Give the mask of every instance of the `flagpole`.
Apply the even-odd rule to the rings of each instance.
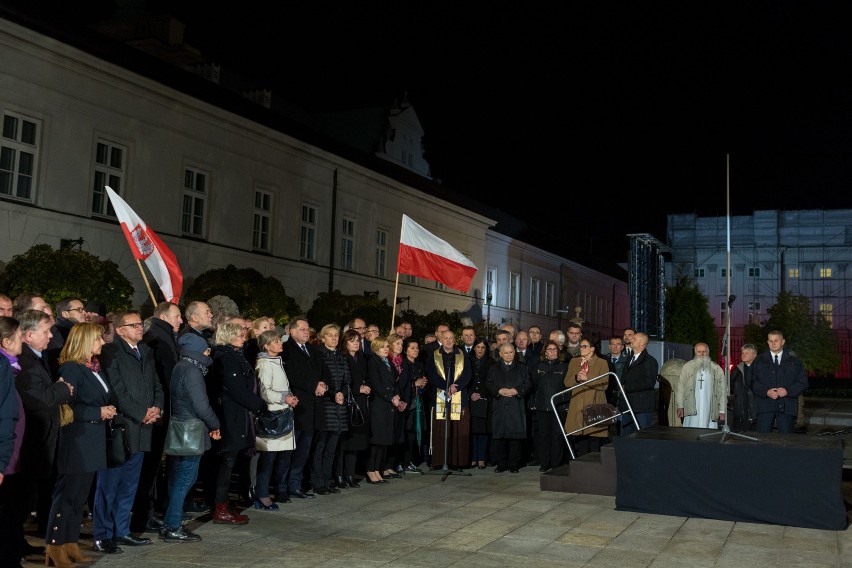
[[[139,259],[136,259],[137,264],[141,274],[144,282],[151,297],[154,307],[156,307],[158,303],[146,276]]]
[[[393,332],[395,328],[394,324],[395,320],[396,302],[398,290],[399,276],[399,270],[396,273],[396,279],[395,284],[393,301],[392,318],[389,330],[389,334]]]

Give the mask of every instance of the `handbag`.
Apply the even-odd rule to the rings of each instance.
[[[107,468],[114,468],[124,465],[131,454],[127,432],[125,426],[117,423],[113,420],[106,421],[106,442],[107,464]]]
[[[585,426],[596,425],[604,426],[615,422],[615,418],[618,413],[617,409],[613,405],[606,403],[596,403],[587,405],[582,409],[583,423]]]
[[[59,406],[60,412],[60,427],[64,427],[73,422],[74,418],[73,408],[67,403],[64,403]]]
[[[365,419],[362,410],[353,396],[349,391],[347,403],[348,407],[349,425],[354,428],[358,428],[364,425]]]
[[[269,411],[255,415],[254,420],[256,436],[262,438],[277,438],[289,434],[294,429],[293,411],[291,407],[287,406],[283,410]]]
[[[164,453],[167,455],[184,456],[203,455],[205,451],[205,441],[208,434],[208,429],[205,422],[197,418],[192,418],[185,420],[180,420],[171,416],[168,426],[164,447]]]

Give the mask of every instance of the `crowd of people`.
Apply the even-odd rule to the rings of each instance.
[[[566,434],[576,455],[598,450],[614,434],[626,434],[652,424],[659,363],[647,352],[648,336],[631,328],[609,339],[609,354],[600,354],[600,343],[584,336],[580,324],[551,331],[546,340],[539,326],[518,330],[509,323],[500,327],[492,344],[467,325],[458,335],[443,322],[419,342],[405,321],[383,336],[379,326],[356,317],[342,327],[332,322],[316,330],[304,316],[293,317],[282,329],[269,316],[253,319],[212,313],[207,302],[193,301],[184,308],[164,301],[144,320],[137,310],[106,315],[103,305],[65,297],[52,310],[40,295],[24,294],[12,300],[0,293],[0,519],[2,565],[17,565],[26,554],[45,553],[47,562],[65,568],[91,559],[79,548],[81,522],[87,507],[92,519],[94,551],[119,554],[124,546],[144,546],[153,542],[141,534],[153,530],[166,542],[196,542],[202,539],[183,523],[190,515],[211,512],[214,524],[244,525],[250,521],[239,505],[272,512],[294,499],[314,499],[371,484],[384,484],[431,469],[449,472],[472,468],[517,473],[522,466],[537,466],[542,473],[567,463]],[[201,420],[208,434],[198,455],[167,455],[164,450],[169,421]],[[285,410],[293,413],[293,429],[279,437],[257,436],[254,418]],[[120,465],[106,463],[107,431],[123,425],[129,456]],[[588,423],[582,410],[590,405],[609,404],[622,412],[633,409],[617,419],[615,426]],[[27,543],[22,526],[32,510],[45,537],[44,551]],[[756,396],[769,401],[797,394],[790,384]],[[678,400],[680,416],[693,415],[695,408]],[[778,402],[761,402],[769,410],[783,413]],[[231,499],[235,476],[237,499]]]

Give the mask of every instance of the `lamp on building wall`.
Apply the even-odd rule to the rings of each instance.
[[[562,309],[556,310],[557,316],[557,329],[562,330],[562,314],[568,314],[572,313],[570,306],[566,306]]]
[[[60,239],[60,250],[65,250],[70,249],[75,246],[77,246],[78,250],[82,250],[82,244],[86,241],[81,237],[75,240],[69,239]]]

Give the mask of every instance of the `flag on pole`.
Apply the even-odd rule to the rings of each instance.
[[[429,232],[403,213],[398,263],[398,272],[443,283],[450,288],[466,293],[478,268],[470,260],[446,242]]]
[[[110,201],[120,223],[133,255],[138,260],[143,260],[158,284],[164,296],[169,302],[178,303],[182,292],[183,277],[175,255],[115,191],[108,186],[105,186]]]

